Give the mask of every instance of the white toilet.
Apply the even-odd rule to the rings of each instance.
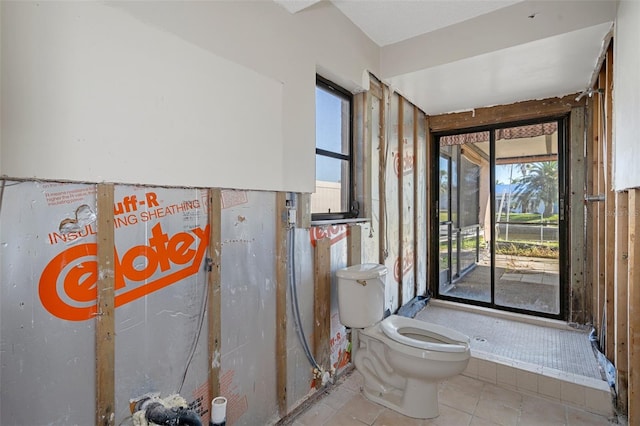
[[[383,319],[385,287],[387,270],[384,265],[372,264],[361,264],[338,270],[338,304],[340,321],[344,326],[352,328],[352,355],[356,369],[364,376],[363,394],[370,400],[410,417],[426,419],[438,416],[438,382],[462,373],[467,366],[470,356],[469,337],[454,330],[438,325],[395,315]]]

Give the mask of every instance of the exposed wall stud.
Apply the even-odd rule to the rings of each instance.
[[[581,323],[587,322],[585,308],[585,300],[588,296],[585,291],[584,270],[584,173],[569,173],[569,180],[570,190],[568,194],[569,200],[569,216],[570,254],[569,272],[570,280],[570,286],[569,321]],[[573,108],[570,115],[569,166],[569,170],[584,170],[583,146],[584,142],[584,107]]]
[[[311,203],[310,198],[311,194],[307,193],[298,193],[297,196],[297,215],[296,219],[298,228],[307,229],[311,228]]]
[[[617,370],[616,378],[617,404],[618,410],[623,413],[627,412],[628,366],[628,347],[627,343],[628,325],[628,250],[628,231],[629,219],[628,196],[627,192],[616,193],[615,226],[616,241],[615,254],[615,294],[614,315],[615,325],[614,329],[615,349],[614,363]]]
[[[349,226],[349,230],[347,238],[348,244],[348,250],[347,255],[348,261],[348,265],[356,265],[362,263],[362,230],[361,226],[357,225]]]
[[[97,185],[97,210],[98,214],[97,245],[98,269],[97,294],[97,308],[95,329],[96,341],[96,425],[105,426],[115,424],[115,330],[114,299],[115,295],[114,276],[115,263],[114,256],[115,239],[114,234],[114,185],[110,183],[105,183]]]
[[[209,400],[220,395],[221,344],[221,207],[221,189],[210,189],[208,196],[208,218],[210,230],[210,239],[207,256],[208,265],[208,304],[207,308],[208,314],[208,350],[209,372]]]
[[[628,335],[628,425],[634,425],[640,424],[640,290],[639,286],[640,280],[640,189],[629,190],[629,201],[628,206],[629,214],[628,237]]]
[[[612,110],[612,95],[611,90],[613,82],[612,70],[613,66],[611,53],[606,54],[606,71],[604,83],[604,123],[605,121],[603,142],[605,146],[603,160],[606,164],[605,171],[605,185],[602,193],[606,194],[604,206],[605,210],[605,271],[605,299],[607,316],[606,321],[606,327],[607,335],[606,344],[603,350],[608,359],[614,359],[615,355],[614,339],[615,329],[614,301],[615,297],[614,289],[615,249],[615,194],[613,190],[613,157]]]
[[[386,219],[386,181],[385,177],[387,164],[387,146],[388,142],[386,136],[388,130],[386,118],[387,112],[387,99],[390,97],[389,90],[386,85],[382,85],[382,94],[380,101],[379,121],[380,125],[379,139],[379,172],[378,170],[379,195],[379,263],[384,265],[387,254],[387,250],[386,229],[388,225]]]
[[[593,266],[597,249],[594,244],[594,237],[597,233],[596,212],[596,204],[592,203],[585,203],[585,218],[586,224],[583,237],[585,246],[583,264],[584,273],[585,301],[585,322],[594,324],[594,306],[596,306],[597,298],[594,291],[594,276],[595,272]],[[585,154],[584,166],[585,184],[585,197],[590,196],[594,193],[595,184],[594,179],[595,161],[593,153],[596,146],[595,136],[596,130],[593,125],[594,121],[593,97],[587,98],[587,106],[585,112],[586,141],[585,139],[583,151]]]
[[[433,239],[439,238],[433,233],[434,221],[434,216],[438,213],[433,209],[432,202],[432,192],[436,189],[432,187],[433,183],[431,168],[434,167],[431,163],[434,153],[437,148],[433,145],[432,134],[430,128],[431,117],[426,116],[425,119],[426,138],[425,136],[426,147],[425,151],[426,159],[425,165],[426,193],[426,215],[425,213],[427,246],[426,248],[427,254],[430,253],[434,244],[430,243]],[[435,295],[436,291],[437,280],[431,278],[436,276],[439,265],[432,261],[432,256],[427,255],[425,261],[426,263],[427,291]]]
[[[331,294],[330,290],[331,284],[331,242],[330,238],[323,238],[316,241],[314,264],[315,277],[314,282],[314,357],[319,366],[325,368],[329,368],[330,364],[330,339],[331,327],[330,318]]]
[[[398,96],[398,150],[397,154],[398,158],[398,201],[398,257],[397,261],[399,266],[397,297],[397,306],[400,307],[409,301],[403,299],[404,289],[404,278],[403,269],[405,253],[404,252],[405,248],[404,233],[405,226],[404,221],[404,182],[403,163],[404,155],[404,104],[405,100],[400,96]]]
[[[276,263],[275,267],[276,271],[276,316],[275,320],[276,334],[276,393],[280,415],[282,416],[286,415],[288,402],[287,393],[287,306],[287,217],[286,193],[278,192],[276,195]]]
[[[413,147],[413,168],[412,166],[414,182],[413,207],[413,224],[414,234],[413,243],[414,247],[413,254],[413,260],[414,288],[413,292],[414,296],[418,296],[419,284],[419,276],[418,269],[419,261],[418,256],[419,252],[418,248],[418,244],[419,239],[424,237],[417,232],[420,228],[418,223],[419,219],[418,210],[419,200],[427,194],[419,194],[419,174],[421,171],[417,169],[419,152],[418,122],[420,114],[418,108],[414,106],[413,111],[413,138],[414,142]]]

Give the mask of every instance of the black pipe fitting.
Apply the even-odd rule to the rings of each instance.
[[[181,407],[168,408],[157,402],[149,402],[145,409],[145,417],[149,423],[150,422],[164,426],[202,426],[202,423],[198,415],[192,410]]]

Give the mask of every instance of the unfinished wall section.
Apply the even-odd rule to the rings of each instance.
[[[206,325],[203,321],[206,309],[206,274],[203,267],[209,241],[206,191],[194,189],[170,189],[120,185],[115,187],[113,204],[104,211],[98,209],[96,185],[67,183],[3,181],[1,228],[2,300],[0,309],[2,346],[0,385],[2,392],[1,424],[47,424],[51,422],[93,424],[101,406],[110,407],[118,423],[130,416],[130,401],[148,392],[158,392],[163,396],[180,392],[204,418],[208,418]],[[109,217],[114,227],[113,279],[115,290],[108,308],[95,305],[101,260],[98,255],[99,216]],[[96,340],[95,320],[106,315],[113,316],[115,337]],[[20,402],[34,398],[41,402],[27,411]],[[114,388],[114,395],[101,395],[98,390]],[[113,371],[101,371],[103,364],[116,366]]]
[[[220,360],[220,393],[228,399],[227,420],[230,424],[259,424],[277,415],[275,346],[276,342],[276,276],[275,265],[276,235],[275,230],[276,198],[274,193],[267,192],[223,190],[221,194],[222,200],[221,221],[222,227],[221,250],[222,254],[221,275],[221,315],[222,337]]]
[[[220,395],[228,398],[227,424],[250,425],[278,420],[320,387],[296,333],[290,288],[280,294],[277,289],[287,277],[279,271],[277,250],[283,248],[295,271],[301,321],[312,351],[316,334],[326,353],[321,367],[332,374],[348,365],[350,358],[346,328],[339,323],[335,271],[353,262],[367,261],[364,248],[371,232],[368,224],[290,229],[280,235],[275,224],[284,208],[285,195],[273,192],[171,188],[125,185],[19,181],[2,181],[0,228],[0,360],[1,424],[131,424],[131,401],[151,392],[165,397],[178,392],[207,424],[211,398]],[[95,301],[107,275],[112,277],[113,291],[99,306]],[[324,299],[319,299],[315,284],[319,272],[329,277]],[[114,330],[98,337],[96,321],[111,318]],[[113,226],[112,250],[103,247],[104,223]],[[280,363],[277,329],[284,324],[284,363]],[[324,247],[327,264],[316,269],[319,246]],[[23,402],[36,398],[40,403],[25,411]],[[328,316],[316,316],[318,303],[323,302]],[[276,311],[279,295],[284,294],[285,310]],[[324,330],[317,330],[316,322],[326,319]],[[278,384],[281,377],[285,384],[282,396]]]
[[[614,85],[614,81],[620,81],[625,87],[629,82],[628,69],[620,69],[619,65],[614,66],[614,52],[622,51],[626,57],[619,64],[627,64],[628,46],[616,47],[609,45],[603,56],[602,64],[593,87],[594,93],[589,103],[592,110],[592,119],[588,124],[590,137],[587,143],[587,182],[588,200],[587,247],[589,255],[586,274],[593,289],[592,297],[594,325],[597,332],[599,349],[615,367],[615,373],[608,378],[615,386],[617,411],[623,415],[628,415],[628,424],[637,424],[640,420],[640,329],[639,317],[640,294],[638,290],[640,263],[640,239],[638,235],[640,211],[639,195],[640,189],[614,190],[630,185],[634,179],[628,164],[629,159],[634,158],[632,150],[627,149],[630,131],[635,124],[624,119],[632,95]],[[627,12],[633,11],[632,2],[624,2]],[[630,30],[625,17],[623,21],[625,32]],[[615,107],[623,108],[622,115],[618,117]],[[619,71],[623,77],[613,78]],[[619,93],[622,99],[613,102]],[[614,133],[614,114],[617,118]]]
[[[44,424],[52,422],[66,423],[93,424],[95,407],[95,334],[94,321],[89,320],[95,315],[95,293],[89,290],[95,285],[97,268],[96,247],[96,185],[2,181],[2,207],[0,219],[0,343],[0,393],[0,424]],[[25,410],[24,401],[40,401]],[[82,268],[91,271],[83,280]],[[65,266],[71,263],[75,268]],[[84,281],[86,286],[78,285]]]
[[[391,92],[389,88],[371,76],[370,89],[366,94],[366,113],[362,118],[365,124],[364,143],[371,158],[371,179],[367,180],[367,190],[357,194],[364,200],[366,217],[371,219],[370,241],[365,245],[365,250],[371,250],[371,254],[377,257],[376,263],[384,264],[388,270],[385,307],[393,313],[417,296],[424,296],[427,292],[427,201],[428,191],[427,166],[426,119],[425,114],[397,93]]]

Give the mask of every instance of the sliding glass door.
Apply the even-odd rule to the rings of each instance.
[[[483,155],[479,147],[472,141],[477,134],[465,134],[457,137],[453,136],[448,139],[441,138],[439,165],[440,188],[439,211],[439,223],[440,235],[439,241],[440,261],[439,293],[455,297],[484,302],[491,302],[491,288],[489,279],[478,279],[470,280],[469,277],[488,273],[483,268],[478,269],[478,265],[490,263],[490,254],[486,250],[486,241],[483,234],[484,226],[484,218],[481,214],[481,200],[488,188],[488,173],[482,171]],[[459,142],[463,140],[466,142],[463,147]]]
[[[436,184],[440,192],[434,199],[439,232],[437,256],[438,270],[438,296],[442,298],[527,313],[560,318],[563,314],[563,272],[559,265],[563,256],[565,228],[563,211],[564,181],[561,153],[564,139],[564,121],[545,122],[455,135],[442,135],[437,138],[438,151]]]

